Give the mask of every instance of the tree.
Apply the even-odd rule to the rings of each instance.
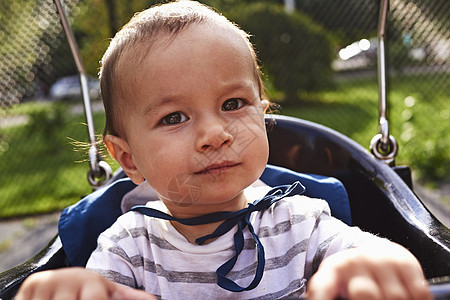
[[[284,104],[299,102],[298,92],[315,90],[329,86],[331,71],[331,62],[334,55],[332,41],[330,37],[325,31],[306,15],[298,12],[287,14],[282,5],[262,3],[257,3],[252,5],[239,6],[230,13],[231,18],[252,34],[252,40],[255,44],[262,62],[264,71],[269,77],[276,88],[284,93]]]
[[[335,34],[338,39],[340,44],[344,46],[362,38],[367,38],[376,35],[378,20],[379,0],[297,0],[296,5],[297,9],[311,17],[314,21]]]

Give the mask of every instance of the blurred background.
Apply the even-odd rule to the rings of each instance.
[[[77,201],[92,190],[87,181],[87,149],[81,145],[88,140],[76,68],[53,2],[49,0],[0,1],[0,218],[5,219],[57,211]],[[379,0],[210,0],[201,2],[211,5],[252,34],[252,40],[258,51],[270,99],[280,105],[280,113],[313,121],[330,127],[352,138],[366,148],[377,131],[378,115],[378,94],[376,70],[376,38]],[[391,0],[387,34],[389,120],[391,133],[397,139],[400,148],[397,163],[411,166],[415,183],[439,195],[438,199],[445,207],[450,205],[450,160],[450,2],[446,0]],[[129,1],[107,0],[66,0],[65,5],[87,70],[97,133],[101,134],[104,120],[97,76],[100,59],[114,33],[129,20],[133,14],[158,2],[139,0]],[[107,157],[108,162],[117,168],[113,161]]]

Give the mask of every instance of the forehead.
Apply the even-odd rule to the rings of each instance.
[[[128,89],[128,95],[135,99],[141,97],[143,93],[156,93],[160,90],[176,89],[179,84],[187,84],[192,83],[192,89],[196,86],[196,78],[207,79],[213,84],[233,79],[244,78],[257,84],[258,80],[256,61],[250,46],[242,34],[230,26],[226,26],[222,24],[196,24],[188,27],[179,32],[175,37],[163,36],[146,51],[146,47],[138,47],[126,54],[121,60],[121,85]],[[152,85],[154,80],[158,80],[158,86]],[[140,50],[144,53],[132,53]]]

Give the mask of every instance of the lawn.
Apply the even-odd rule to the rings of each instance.
[[[84,195],[92,191],[87,180],[87,172],[89,167],[87,161],[87,149],[73,142],[87,142],[87,130],[83,116],[79,114],[73,115],[69,113],[71,105],[60,103],[39,102],[22,104],[8,112],[8,117],[26,114],[30,119],[28,124],[0,129],[0,143],[5,151],[0,151],[0,188],[2,195],[0,202],[0,217],[2,218],[42,213],[59,210],[77,201]],[[95,117],[96,128],[100,130],[104,121],[103,113],[97,113]]]
[[[391,88],[388,94],[388,108],[390,132],[396,139],[399,145],[399,154],[396,160],[397,165],[406,164],[411,166],[417,179],[431,186],[435,183],[449,178],[450,166],[450,87],[440,83],[436,89],[436,76],[398,76],[391,80],[389,84]],[[350,137],[368,149],[371,139],[378,131],[378,91],[376,79],[356,79],[343,81],[334,90],[306,94],[302,95],[303,103],[294,107],[286,107],[281,110],[282,114],[298,117],[319,123],[334,129]],[[450,75],[446,74],[439,77],[441,82],[448,82]]]
[[[7,111],[6,116],[23,115],[29,116],[28,124],[0,128],[0,190],[2,194],[0,201],[0,218],[37,214],[61,209],[77,201],[91,190],[86,178],[88,169],[86,149],[72,143],[73,140],[83,142],[87,141],[87,129],[82,115],[70,113],[71,103],[28,102]],[[397,164],[407,164],[411,166],[417,178],[432,183],[447,178],[450,173],[450,109],[449,104],[450,87],[446,86],[445,90],[432,88],[436,77],[423,76],[417,77],[398,76],[391,81],[389,114],[391,134],[395,136],[400,146],[400,153],[397,159]],[[378,102],[376,79],[353,79],[341,82],[332,90],[300,95],[303,101],[295,106],[282,108],[281,113],[306,119],[325,125],[343,133],[367,148],[371,139],[377,132]],[[101,112],[94,115],[96,129],[100,133],[105,119]],[[448,82],[448,75],[443,75],[444,79]]]

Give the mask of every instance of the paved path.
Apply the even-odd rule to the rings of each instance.
[[[60,212],[50,214],[32,217],[28,217],[23,219],[14,219],[0,222],[0,272],[7,270],[28,260],[43,249],[57,233],[57,223],[59,219]]]
[[[442,184],[438,190],[430,190],[422,186],[415,184],[414,186],[414,190],[418,197],[423,201],[425,206],[431,211],[433,215],[437,217],[444,225],[450,228],[450,180],[443,184]]]

